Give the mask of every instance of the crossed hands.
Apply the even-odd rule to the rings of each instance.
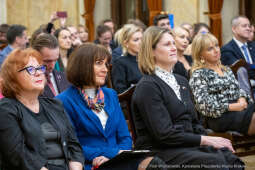
[[[234,151],[231,141],[228,139],[220,137],[208,136],[201,136],[201,144],[199,145],[203,145],[212,146],[217,149],[223,148],[225,147],[229,149],[232,153],[235,153],[235,149]]]

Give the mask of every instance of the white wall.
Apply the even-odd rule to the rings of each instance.
[[[95,29],[97,25],[99,25],[100,22],[105,19],[111,18],[111,0],[96,0],[94,12],[94,19]]]
[[[232,39],[231,23],[231,19],[239,14],[239,0],[224,0],[224,2],[222,10],[222,24],[223,44],[227,43],[228,41]]]
[[[7,11],[6,4],[6,0],[0,0],[0,24],[7,23]]]
[[[208,6],[208,0],[199,0],[198,5],[199,11],[198,22],[202,22],[208,24],[209,26],[209,19],[208,15],[205,15],[204,12],[208,12],[209,11]]]
[[[79,0],[78,2],[79,8],[79,12],[80,16],[79,17],[79,24],[85,25],[85,19],[81,16],[85,13],[84,6],[84,0]]]

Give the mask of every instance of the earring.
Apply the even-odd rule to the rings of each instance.
[[[202,59],[199,61],[203,64],[205,64],[205,60],[203,59]]]

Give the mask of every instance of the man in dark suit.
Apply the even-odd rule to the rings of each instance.
[[[255,79],[255,72],[254,68],[255,60],[255,47],[254,43],[250,43],[249,40],[251,29],[250,22],[248,18],[244,16],[238,16],[234,18],[233,18],[231,22],[232,25],[233,39],[222,47],[221,50],[221,60],[222,64],[226,65],[230,65],[234,64],[237,60],[243,59],[247,62],[248,66],[246,69],[243,68],[238,71],[238,80],[241,88],[247,92],[248,93],[250,93],[250,89],[249,85],[248,78]],[[247,76],[247,72],[248,70],[248,74]]]
[[[40,52],[43,58],[43,61],[47,68],[46,73],[47,83],[45,87],[44,92],[42,96],[53,98],[54,97],[66,89],[70,84],[67,80],[65,74],[62,72],[58,71],[54,69],[55,64],[59,57],[59,48],[57,39],[53,36],[49,34],[44,33],[40,35],[36,38],[36,39],[32,45],[33,48]]]
[[[254,44],[248,42],[250,35],[251,28],[250,25],[250,21],[244,16],[239,16],[232,19],[232,25],[233,39],[221,48],[221,58],[222,64],[227,65],[231,65],[240,59],[244,59],[248,64],[255,64],[255,49]],[[254,71],[252,75],[255,75]],[[250,76],[250,71],[249,74]]]

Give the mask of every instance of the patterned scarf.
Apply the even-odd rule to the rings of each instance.
[[[80,92],[87,104],[89,108],[96,111],[97,112],[101,112],[102,110],[103,108],[104,110],[104,94],[101,88],[99,88],[97,89],[97,93],[95,97],[96,98],[92,98],[90,97],[86,94],[84,89],[79,89]]]

